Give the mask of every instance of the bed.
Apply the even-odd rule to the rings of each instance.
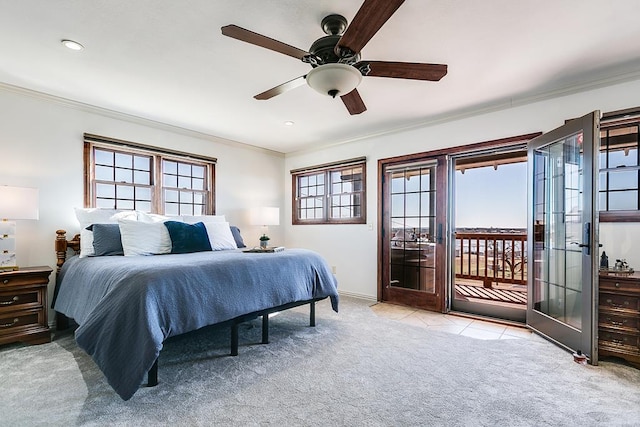
[[[63,329],[66,318],[72,318],[78,325],[75,334],[76,344],[91,356],[115,391],[125,400],[130,399],[142,384],[148,373],[149,385],[157,383],[158,356],[167,338],[212,325],[229,325],[231,329],[231,355],[238,354],[238,324],[262,315],[263,343],[268,342],[268,313],[306,304],[310,305],[310,324],[315,325],[315,302],[329,297],[334,311],[338,311],[337,282],[325,260],[317,252],[301,249],[289,249],[274,253],[249,253],[238,249],[166,254],[154,256],[73,256],[67,259],[67,249],[78,249],[81,245],[79,235],[68,241],[64,230],[58,230],[56,241],[59,271],[52,306],[56,312],[58,325]]]

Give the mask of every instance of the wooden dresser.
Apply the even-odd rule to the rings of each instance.
[[[606,356],[613,356],[623,358],[636,367],[640,368],[640,274],[637,272],[629,276],[600,275],[599,282],[599,324],[598,333],[599,358],[606,358]]]
[[[52,341],[48,324],[47,289],[49,281],[49,276],[52,271],[50,267],[26,267],[16,271],[0,272],[0,345],[12,342],[20,341],[32,344],[39,344]]]

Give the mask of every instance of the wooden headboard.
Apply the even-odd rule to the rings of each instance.
[[[67,252],[69,249],[77,253],[80,251],[80,235],[76,234],[71,240],[66,240],[66,230],[57,230],[56,233],[55,245],[55,249],[57,260],[57,272],[59,273],[60,269],[66,260]]]

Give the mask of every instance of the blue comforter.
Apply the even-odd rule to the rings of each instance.
[[[58,278],[54,309],[74,319],[79,326],[74,334],[78,345],[92,357],[116,392],[125,400],[130,399],[139,387],[158,356],[167,338],[243,315],[289,303],[325,297],[330,297],[333,310],[338,311],[337,283],[325,260],[314,252],[301,249],[288,249],[278,253],[243,253],[239,251],[221,251],[151,256],[126,257],[120,256],[105,257],[71,258],[63,266]]]

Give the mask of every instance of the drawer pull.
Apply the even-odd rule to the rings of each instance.
[[[0,305],[5,305],[3,306],[11,305],[18,301],[19,301],[19,296],[14,296],[11,300],[7,301],[0,302]]]
[[[616,282],[614,286],[617,288],[621,287],[620,286],[620,283],[618,282]]]
[[[8,284],[10,280],[8,279],[4,279],[3,282],[3,284]]]
[[[15,318],[14,317],[13,322],[4,324],[0,324],[0,328],[6,328],[11,327],[17,323],[19,322],[19,318]]]

